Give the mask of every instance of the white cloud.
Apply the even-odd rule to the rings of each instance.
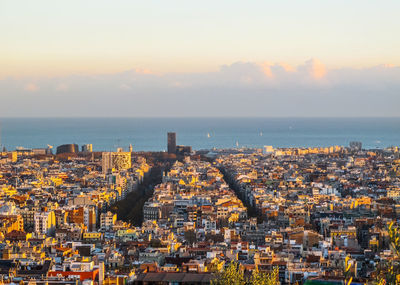
[[[24,87],[24,90],[30,92],[35,92],[39,90],[38,84],[37,86],[35,83],[28,83],[30,84],[26,84]]]
[[[68,90],[69,90],[69,86],[67,84],[63,83],[60,83],[56,85],[55,88],[56,91],[64,92]]]
[[[311,59],[306,61],[303,65],[298,66],[298,71],[301,73],[305,72],[307,75],[315,79],[321,79],[325,77],[327,72],[325,67],[322,63],[322,62],[316,59]]]
[[[130,85],[126,84],[121,84],[120,86],[119,84],[119,89],[126,91],[131,90],[132,90],[132,87]]]
[[[98,116],[103,113],[113,116],[176,116],[182,115],[201,116],[323,116],[399,116],[400,96],[400,66],[382,65],[360,69],[351,68],[329,69],[316,59],[311,59],[298,66],[292,66],[282,63],[239,62],[222,66],[217,72],[187,73],[171,73],[159,74],[140,69],[135,69],[119,73],[87,76],[70,76],[54,78],[30,79],[0,79],[0,96],[2,100],[0,112],[3,116],[12,115],[51,115],[49,110],[58,110],[54,115],[70,116],[73,109],[76,116]],[[55,90],[64,92],[63,99],[53,97]],[[38,92],[36,97],[26,96],[26,92]],[[25,103],[16,110],[15,106],[21,102]],[[64,100],[67,95],[71,100]],[[70,86],[74,86],[73,93]],[[79,101],[79,105],[74,104]]]
[[[143,68],[136,68],[135,71],[136,73],[141,74],[158,74],[149,69]]]

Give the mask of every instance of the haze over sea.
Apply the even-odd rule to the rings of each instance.
[[[339,145],[346,146],[352,141],[361,141],[364,149],[381,148],[400,145],[400,118],[1,118],[1,142],[9,151],[19,146],[30,148],[38,148],[45,147],[49,144],[55,147],[62,144],[71,143],[81,144],[91,143],[95,151],[106,151],[113,150],[117,147],[128,148],[129,144],[133,145],[134,151],[166,151],[167,138],[167,132],[177,132],[177,144],[192,146],[194,150],[217,148],[232,148],[236,145],[250,147],[261,147],[265,145],[271,145],[275,147],[299,147]]]

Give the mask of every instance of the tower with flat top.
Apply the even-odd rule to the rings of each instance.
[[[173,154],[177,153],[176,152],[176,133],[174,132],[168,132],[167,136],[168,146],[168,153]]]

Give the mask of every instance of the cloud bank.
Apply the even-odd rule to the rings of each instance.
[[[173,73],[159,74],[146,69],[134,69],[119,73],[96,75],[75,75],[53,78],[8,78],[0,79],[0,117],[13,116],[30,116],[37,117],[58,116],[107,117],[124,116],[169,117],[192,116],[204,117],[211,116],[297,116],[305,117],[316,116],[346,117],[365,116],[400,116],[400,66],[383,65],[360,69],[349,68],[335,69],[328,69],[319,60],[311,59],[298,66],[292,66],[282,63],[269,63],[239,62],[222,66],[215,72],[193,73]]]

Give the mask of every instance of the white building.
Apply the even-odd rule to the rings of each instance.
[[[49,212],[35,213],[34,218],[34,228],[36,233],[50,235],[54,233],[56,225],[56,221],[54,211]]]
[[[100,218],[100,225],[101,229],[103,229],[107,231],[111,230],[114,225],[115,225],[117,218],[117,214],[113,214],[113,213],[109,211],[106,213],[101,213]]]

